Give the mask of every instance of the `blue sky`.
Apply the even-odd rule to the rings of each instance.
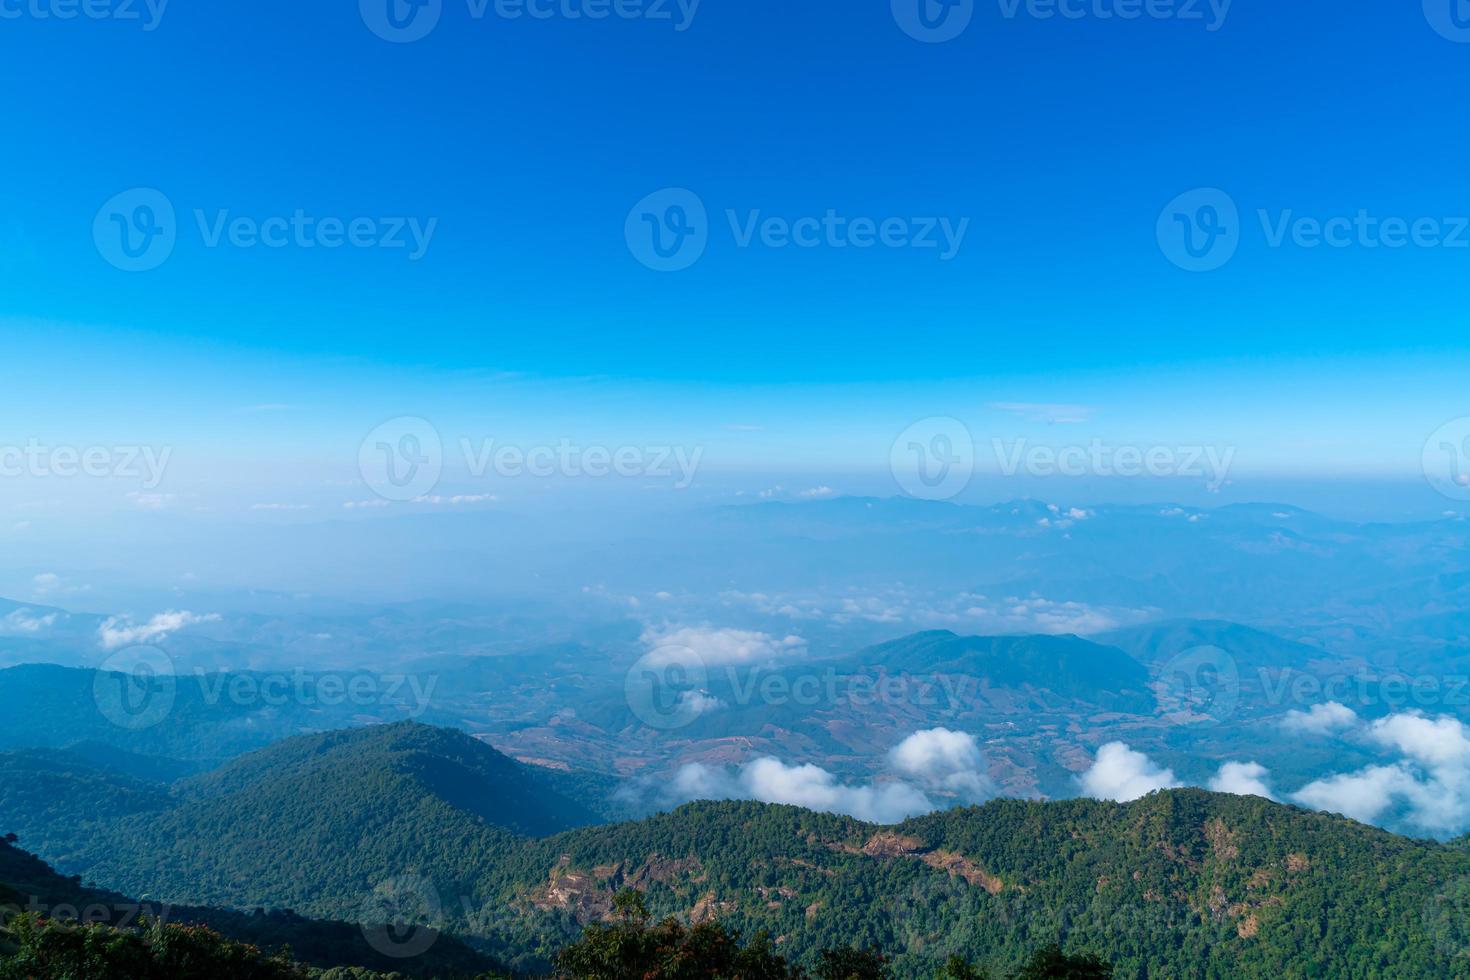
[[[299,473],[304,461],[352,459],[361,433],[392,415],[430,415],[446,430],[550,439],[697,440],[731,468],[853,473],[881,465],[892,436],[919,416],[946,415],[1012,437],[1056,428],[995,405],[1084,405],[1089,433],[1116,440],[1223,441],[1239,446],[1247,471],[1292,477],[1416,477],[1423,439],[1466,407],[1464,294],[1470,247],[1272,247],[1259,216],[1428,220],[1447,238],[1470,206],[1462,175],[1468,137],[1462,95],[1470,48],[1438,33],[1418,3],[1351,13],[1330,2],[1179,4],[1203,18],[1102,18],[1119,0],[1087,0],[1078,18],[1040,17],[996,0],[977,3],[969,29],[948,43],[921,43],[901,31],[889,3],[701,2],[686,25],[659,19],[473,18],[465,0],[444,0],[438,27],[420,41],[394,45],[373,34],[356,4],[168,5],[152,31],[133,20],[56,19],[57,0],[24,0],[0,26],[0,62],[9,84],[0,204],[0,324],[6,343],[0,400],[9,440],[163,440],[193,453],[197,472]],[[739,247],[729,219],[819,217],[831,210],[844,219],[966,222],[961,248],[947,261],[928,248]],[[433,224],[422,258],[388,248],[208,247],[200,222],[296,214]],[[634,203],[663,188],[688,188],[708,210],[708,249],[690,269],[659,273],[639,264],[623,233]],[[157,188],[177,212],[177,242],[166,262],[148,272],[122,272],[98,252],[92,228],[105,201],[134,188]],[[1195,188],[1220,188],[1239,209],[1238,250],[1220,269],[1188,273],[1170,261],[1155,231],[1166,203]]]

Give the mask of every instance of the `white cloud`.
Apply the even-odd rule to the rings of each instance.
[[[1334,775],[1312,782],[1293,795],[1294,801],[1371,823],[1397,814],[1409,823],[1434,833],[1447,835],[1464,831],[1470,824],[1470,728],[1454,717],[1430,718],[1416,711],[1391,715],[1373,722],[1366,733],[1368,741],[1405,757],[1390,765],[1371,765],[1357,772]]]
[[[911,733],[884,757],[889,773],[867,784],[845,784],[836,775],[816,765],[789,765],[773,757],[761,757],[734,770],[718,769],[694,762],[680,768],[663,792],[671,803],[696,799],[747,799],[800,806],[819,811],[847,814],[869,822],[889,824],[939,808],[930,792],[978,803],[995,795],[995,787],[986,774],[985,760],[973,735],[938,728]]]
[[[216,614],[197,614],[187,611],[170,611],[156,614],[147,623],[137,624],[128,617],[110,617],[99,628],[98,633],[103,648],[110,650],[129,645],[162,641],[174,632],[199,623],[218,621],[220,617]]]
[[[800,492],[799,496],[803,498],[812,499],[819,499],[828,498],[835,496],[836,492],[833,488],[824,485],[812,488]]]
[[[1349,708],[1336,701],[1312,706],[1308,711],[1293,710],[1288,712],[1281,722],[1282,729],[1288,733],[1297,734],[1327,735],[1353,727],[1358,723],[1357,715]]]
[[[251,511],[303,511],[311,509],[311,504],[260,503],[256,503],[251,506]]]
[[[1175,788],[1180,786],[1172,770],[1159,767],[1147,756],[1130,748],[1122,742],[1112,742],[1103,746],[1098,750],[1093,766],[1080,777],[1083,795],[1122,802],[1129,802],[1156,790]]]
[[[32,594],[38,598],[43,597],[61,595],[71,595],[90,591],[90,585],[73,585],[69,583],[61,576],[53,572],[44,572],[33,576],[32,581]]]
[[[846,814],[868,822],[891,824],[936,809],[934,803],[918,788],[901,781],[856,785],[842,783],[833,773],[814,765],[788,765],[775,758],[763,757],[750,762],[734,773],[713,769],[698,763],[687,764],[676,773],[671,785],[675,799],[751,799],[767,803],[795,805],[818,811]]]
[[[389,506],[390,502],[385,499],[373,499],[362,501],[347,501],[342,504],[343,509],[359,509],[380,508]]]
[[[1453,767],[1462,770],[1470,761],[1470,736],[1465,725],[1457,719],[1446,716],[1434,719],[1415,713],[1405,713],[1386,717],[1374,722],[1370,729],[1370,738],[1407,756],[1424,765],[1437,769]]]
[[[1209,789],[1216,792],[1240,795],[1251,795],[1274,799],[1267,782],[1269,771],[1257,762],[1226,762],[1209,784]]]
[[[1091,419],[1095,409],[1089,406],[1069,404],[1047,403],[1002,402],[988,404],[990,408],[1032,421],[1043,422],[1050,424],[1078,424],[1087,422]]]
[[[54,625],[58,618],[58,614],[53,613],[38,615],[28,608],[21,608],[13,611],[0,622],[0,633],[23,634],[35,634],[47,629]]]
[[[1414,782],[1414,778],[1403,766],[1372,766],[1352,774],[1341,774],[1314,781],[1291,796],[1293,800],[1313,808],[1338,813],[1363,822],[1374,822],[1392,805],[1395,796],[1403,794]]]
[[[973,735],[941,728],[918,731],[907,737],[889,753],[889,764],[893,771],[914,780],[927,787],[956,794],[972,801],[980,801],[995,796],[996,787],[989,777],[983,755]]]
[[[451,496],[431,495],[421,496],[413,499],[413,503],[437,506],[457,506],[481,503],[494,502],[498,500],[498,496],[491,494],[476,494],[472,495],[455,495]]]
[[[687,690],[680,693],[679,702],[688,711],[691,718],[698,717],[720,709],[726,707],[725,701],[701,691]]]
[[[128,499],[132,500],[138,507],[149,510],[163,510],[170,506],[175,499],[175,495],[171,493],[146,493],[138,491],[132,491],[127,494]]]
[[[676,663],[695,663],[710,667],[767,663],[804,651],[806,642],[795,635],[779,639],[762,632],[706,627],[680,627],[663,630],[649,628],[643,633],[642,640],[649,649],[642,662],[653,667]]]

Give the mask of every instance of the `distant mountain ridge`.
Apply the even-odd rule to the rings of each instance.
[[[1071,635],[962,636],[948,630],[933,630],[914,634],[864,649],[845,661],[853,665],[914,674],[962,675],[980,678],[996,687],[1036,687],[1084,702],[1101,704],[1113,710],[1143,713],[1153,710],[1153,698],[1148,689],[1149,672],[1121,649]]]

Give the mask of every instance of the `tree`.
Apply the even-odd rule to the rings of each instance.
[[[800,973],[774,952],[768,935],[759,933],[749,945],[741,947],[738,934],[712,921],[688,927],[670,917],[652,926],[642,894],[628,889],[615,896],[611,922],[588,925],[579,941],[565,948],[556,957],[557,975],[565,980],[745,980],[798,980]]]
[[[1036,951],[1022,969],[1014,975],[1015,980],[1112,980],[1113,967],[1092,953],[1085,953],[1068,956],[1055,944]]]
[[[939,974],[940,980],[986,980],[986,974],[973,966],[960,955],[951,956]]]
[[[891,975],[884,957],[877,951],[852,948],[832,948],[821,951],[816,973],[819,980],[887,980]]]

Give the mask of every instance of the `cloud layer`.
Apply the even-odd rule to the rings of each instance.
[[[1144,754],[1133,750],[1121,742],[1113,742],[1102,746],[1097,752],[1093,766],[1080,776],[1083,795],[1126,803],[1160,789],[1176,788],[1182,785],[1176,778],[1172,770],[1160,767]]]
[[[985,760],[973,736],[944,729],[930,729],[909,735],[886,756],[891,772],[867,784],[844,783],[836,775],[816,765],[790,765],[771,757],[759,758],[734,770],[714,768],[698,762],[680,767],[664,795],[668,803],[705,799],[748,799],[849,815],[868,822],[890,824],[940,808],[931,794],[944,794],[948,801],[980,802],[994,795],[994,785],[985,773]]]
[[[187,611],[168,611],[157,614],[145,623],[136,623],[128,617],[110,617],[98,628],[99,639],[104,649],[111,650],[136,644],[161,642],[173,633],[190,626],[206,622],[218,621],[220,617],[216,614],[197,614]]]
[[[778,639],[762,632],[734,629],[706,627],[677,627],[664,629],[646,629],[641,638],[649,650],[643,659],[644,664],[655,667],[678,663],[699,663],[706,667],[735,666],[771,663],[805,651],[805,641],[794,635]]]

